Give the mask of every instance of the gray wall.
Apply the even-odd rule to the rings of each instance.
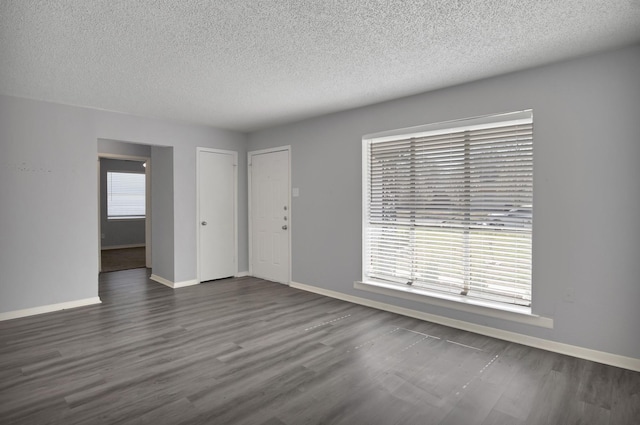
[[[151,261],[153,274],[172,280],[168,276],[175,276],[175,256],[174,252],[175,246],[174,240],[175,230],[174,199],[173,148],[153,146],[151,150],[151,206],[152,210],[151,233],[152,256]]]
[[[98,153],[102,154],[141,157],[151,157],[151,146],[147,145],[104,139],[98,139]]]
[[[163,250],[153,254],[154,273],[174,282],[196,279],[196,146],[238,151],[239,160],[239,237],[238,262],[240,271],[248,270],[247,250],[246,135],[239,133],[202,126],[185,124],[4,96],[0,98],[0,312],[4,312],[89,298],[98,297],[98,182],[97,169],[98,139],[112,140],[173,148],[170,158],[161,153],[162,160],[167,160],[170,175],[158,176],[171,190],[173,222],[166,229],[157,229],[162,235],[152,234],[154,247],[165,236],[172,248],[159,257]],[[156,273],[167,263],[166,272]]]
[[[140,161],[134,161],[102,158],[100,160],[100,218],[101,246],[103,249],[115,246],[138,245],[145,245],[145,219],[125,220],[108,220],[107,215],[107,172],[112,171],[126,171],[144,173],[145,169]]]
[[[93,113],[89,111],[0,96],[0,312],[4,312],[57,303],[97,297],[98,245],[98,200],[96,136],[93,127]]]
[[[640,339],[637,335],[640,324],[640,184],[640,79],[640,45],[628,48],[512,74],[261,131],[249,135],[248,150],[287,145],[292,145],[292,186],[300,188],[300,196],[292,199],[292,281],[443,316],[569,344],[640,359]],[[554,329],[545,329],[356,290],[352,282],[361,279],[361,137],[366,134],[411,126],[529,108],[534,112],[534,172],[533,309],[537,314],[554,318]],[[574,302],[565,301],[565,295],[571,287],[576,293]]]
[[[239,159],[238,172],[238,263],[239,271],[248,271],[247,222],[247,191],[246,134],[202,126],[182,124],[121,114],[97,112],[96,129],[99,138],[157,146],[173,146],[173,169],[174,259],[174,276],[159,275],[173,282],[180,282],[196,279],[196,165],[196,147],[205,147],[236,151]],[[156,256],[153,252],[156,245],[155,235],[152,231],[152,266],[156,266]],[[155,210],[152,210],[152,225],[155,229]],[[158,169],[152,158],[152,174]],[[152,205],[155,190],[152,186]]]

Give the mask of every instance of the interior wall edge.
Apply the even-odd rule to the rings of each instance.
[[[201,283],[196,279],[187,280],[178,282],[174,282],[162,277],[154,274],[150,274],[150,279],[156,282],[164,285],[173,289],[191,286],[196,285]]]

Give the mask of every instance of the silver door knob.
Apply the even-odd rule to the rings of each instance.
[[[201,224],[201,225],[206,226],[207,224],[207,222],[206,221],[202,221]]]
[[[288,228],[288,227],[286,224],[282,226],[283,231],[284,230],[287,230]]]

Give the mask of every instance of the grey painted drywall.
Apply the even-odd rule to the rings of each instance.
[[[640,45],[631,47],[349,111],[325,116],[249,134],[248,150],[254,150],[291,144],[292,186],[299,188],[300,196],[292,199],[292,280],[298,282],[416,310],[578,346],[640,359],[640,308],[640,166],[640,79]],[[533,306],[535,313],[554,318],[554,329],[545,329],[371,293],[353,289],[353,281],[361,279],[361,177],[361,137],[366,134],[429,123],[532,108],[534,116],[534,174]],[[564,298],[568,290],[576,293],[573,303]]]
[[[99,139],[173,148],[171,162],[166,164],[172,176],[162,181],[172,181],[173,195],[173,225],[161,231],[172,233],[166,239],[173,239],[171,253],[161,257],[153,256],[154,273],[169,263],[171,272],[158,275],[175,282],[187,281],[196,278],[196,146],[237,151],[239,160],[239,239],[238,256],[240,271],[248,270],[247,249],[246,134],[202,126],[179,123],[5,96],[0,96],[0,313],[89,298],[98,297],[98,187],[97,160]],[[162,236],[151,233],[162,244]],[[164,160],[168,155],[159,153]]]
[[[53,107],[48,104],[0,96],[0,312],[5,312],[46,305],[97,297],[98,255],[97,225],[98,215],[97,153],[95,137],[92,127],[93,115],[90,111],[63,107]]]
[[[174,184],[173,161],[173,148],[154,146],[151,149],[151,197],[152,219],[151,223],[152,265],[152,273],[163,278],[173,281],[175,274],[175,245]]]
[[[103,139],[98,139],[98,150],[99,154],[117,155],[135,157],[151,157],[151,146],[135,143],[130,143],[113,140]]]
[[[96,130],[101,138],[150,145],[173,146],[174,227],[175,273],[173,277],[161,276],[174,282],[182,282],[196,279],[196,179],[196,147],[204,147],[236,151],[239,159],[238,170],[238,263],[240,272],[248,270],[247,225],[247,197],[246,138],[245,134],[203,126],[182,124],[122,114],[108,113],[99,113],[96,122]],[[152,231],[152,253],[155,246],[154,235]],[[152,210],[152,227],[156,217]],[[152,160],[152,175],[156,167]],[[154,191],[152,187],[152,204]]]
[[[143,162],[137,161],[100,158],[100,219],[101,245],[102,249],[121,246],[145,244],[145,219],[127,220],[108,220],[107,215],[107,173],[110,171],[125,171],[141,173],[145,173],[145,168],[142,166]]]

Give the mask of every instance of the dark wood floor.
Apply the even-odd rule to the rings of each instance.
[[[331,299],[253,278],[232,279],[173,290],[148,280],[148,269],[140,269],[101,274],[100,290],[101,305],[0,322],[0,424],[234,424],[294,425],[303,424],[510,424],[640,424],[640,373],[580,360]]]
[[[145,247],[136,247],[132,248],[110,249],[101,251],[101,267],[103,272],[109,272],[139,268],[144,268],[146,264]]]

